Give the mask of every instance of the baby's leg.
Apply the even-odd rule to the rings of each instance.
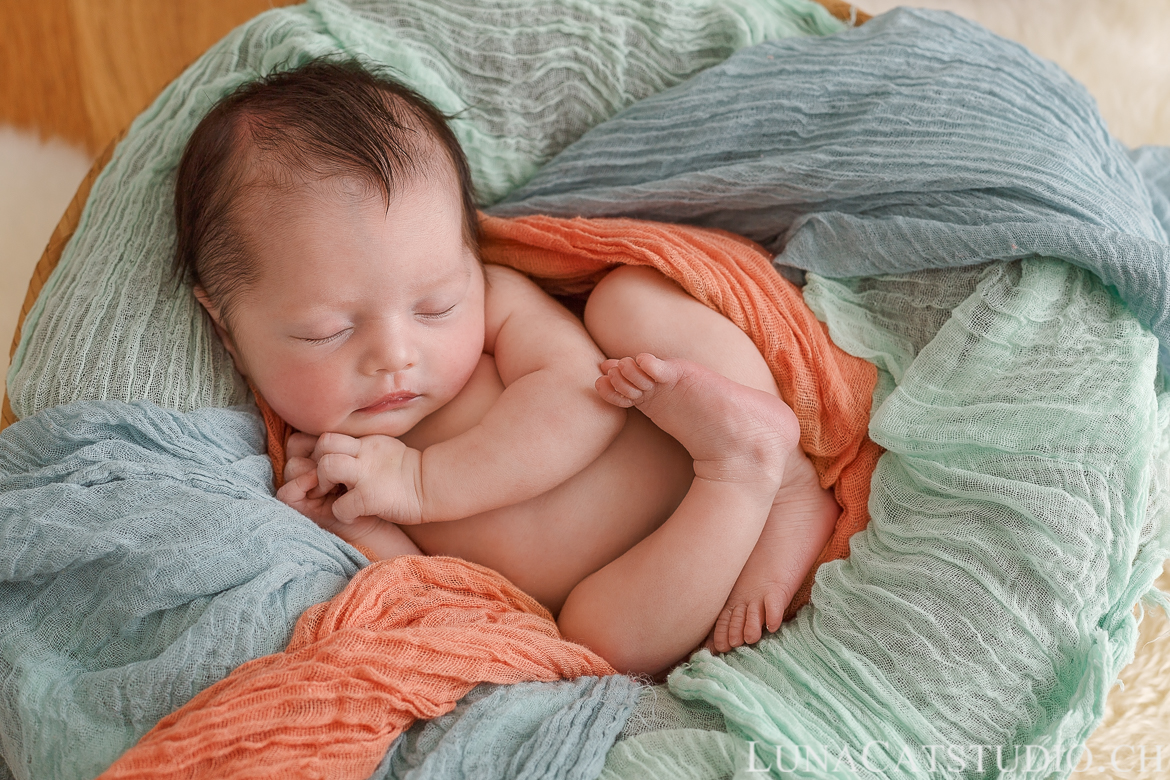
[[[698,364],[683,360],[660,360],[646,353],[625,359],[599,381],[599,389],[608,401],[626,407],[635,406],[685,447],[693,458],[695,475],[689,491],[674,513],[656,530],[631,549],[578,584],[569,595],[557,619],[565,637],[588,645],[622,671],[655,673],[669,667],[702,641],[753,549],[770,512],[790,455],[798,451],[799,426],[790,408],[775,396],[734,382]]]
[[[590,296],[585,315],[586,327],[606,355],[617,356],[650,352],[661,357],[682,358],[699,363],[739,383],[778,396],[778,390],[769,368],[750,338],[731,321],[686,294],[680,287],[652,269],[622,266],[605,277]],[[789,460],[782,486],[777,493],[770,516],[715,625],[712,638],[715,649],[722,651],[759,640],[764,625],[770,630],[778,628],[785,609],[827,541],[840,511],[830,492],[821,488],[813,465],[800,451]]]

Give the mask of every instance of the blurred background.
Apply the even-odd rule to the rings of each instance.
[[[293,4],[288,0],[0,0],[0,28],[5,34],[0,46],[0,364],[7,370],[9,345],[31,273],[53,230],[96,156],[179,74],[217,40],[248,19],[272,7]]]
[[[31,272],[57,222],[97,154],[148,105],[163,88],[209,46],[241,22],[273,6],[291,4],[277,0],[0,0],[0,29],[6,32],[0,48],[0,364],[7,367],[9,343]],[[1129,146],[1170,141],[1170,0],[915,0],[908,4],[947,9],[968,17],[1062,65],[1094,94],[1114,134]],[[859,8],[875,15],[901,4],[892,0],[857,0]]]

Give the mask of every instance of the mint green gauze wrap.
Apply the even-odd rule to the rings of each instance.
[[[1166,555],[1163,532],[1170,503],[1170,395],[1156,373],[1158,342],[1092,274],[1056,260],[1029,260],[870,279],[831,280],[811,274],[804,296],[840,346],[880,366],[870,436],[886,449],[872,482],[870,526],[852,539],[850,557],[820,567],[809,607],[761,643],[717,658],[702,650],[654,696],[645,695],[608,759],[604,778],[749,778],[770,776],[749,770],[771,767],[773,777],[1000,777],[1003,769],[1033,767],[1028,777],[1067,777],[1082,756],[1083,743],[1102,718],[1108,691],[1134,652],[1137,630],[1132,606],[1150,590]]]

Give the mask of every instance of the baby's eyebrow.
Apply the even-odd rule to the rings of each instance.
[[[470,281],[471,277],[471,268],[465,267],[462,274],[445,274],[421,285],[422,295],[445,291],[445,288],[453,287],[457,284],[464,284]]]
[[[290,314],[289,321],[294,322],[305,321],[322,317],[352,306],[357,301],[353,300],[319,298],[302,303],[294,312]]]

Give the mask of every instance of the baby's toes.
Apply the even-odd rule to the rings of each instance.
[[[744,644],[753,644],[759,641],[762,635],[761,627],[763,622],[763,606],[759,600],[748,603],[745,610],[745,619],[743,631]]]
[[[731,649],[737,647],[744,645],[744,629],[746,614],[746,605],[742,603],[733,605],[731,612],[731,616],[728,628],[727,642]]]
[[[785,610],[788,602],[784,598],[780,592],[773,592],[766,595],[764,599],[766,621],[766,627],[769,632],[774,632],[778,630],[783,620]]]
[[[622,376],[632,385],[638,388],[641,393],[649,392],[655,388],[656,381],[640,365],[635,358],[626,357],[619,361],[618,368]],[[649,356],[647,354],[639,357]]]
[[[712,631],[712,635],[710,641],[712,646],[716,652],[723,653],[730,651],[731,647],[728,638],[732,616],[732,610],[726,607],[719,615]]]

